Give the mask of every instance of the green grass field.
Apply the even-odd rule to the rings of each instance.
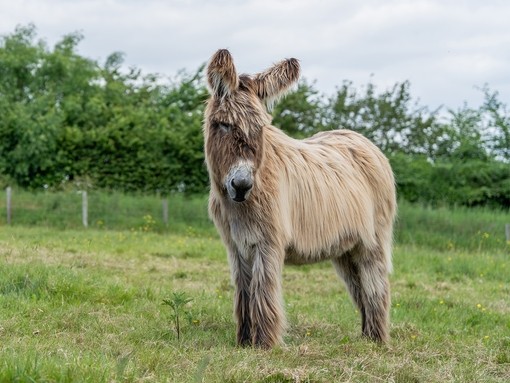
[[[170,211],[179,211],[167,228],[160,223],[158,211],[160,201],[156,198],[123,196],[114,204],[108,195],[97,195],[97,200],[105,202],[90,222],[103,221],[83,230],[73,212],[68,216],[51,203],[45,213],[38,213],[45,204],[38,202],[28,207],[38,219],[21,218],[22,208],[27,209],[28,201],[17,205],[15,225],[8,227],[0,220],[0,382],[510,382],[510,245],[504,240],[504,225],[510,215],[486,210],[441,209],[435,210],[401,203],[394,257],[394,272],[392,276],[391,343],[385,346],[373,344],[360,336],[360,320],[346,292],[329,263],[298,267],[286,267],[283,274],[285,303],[289,325],[284,345],[269,351],[235,347],[235,327],[232,315],[232,294],[227,261],[222,245],[206,217],[204,197],[173,199]],[[175,292],[193,300],[179,310],[180,328],[178,340],[174,312],[163,300],[175,298]],[[53,195],[45,195],[63,206],[67,204]],[[33,201],[44,197],[18,193]],[[127,209],[130,217],[122,216]]]

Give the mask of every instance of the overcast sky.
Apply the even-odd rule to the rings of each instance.
[[[174,77],[180,68],[193,72],[219,48],[228,48],[232,53],[239,72],[252,73],[262,70],[281,58],[292,57],[300,58],[303,76],[314,82],[320,91],[330,95],[345,80],[351,80],[357,88],[372,80],[381,91],[398,82],[410,80],[412,97],[432,110],[441,105],[456,109],[466,102],[475,108],[482,102],[482,93],[475,88],[487,83],[491,89],[499,91],[501,100],[510,105],[510,1],[450,0],[363,0],[357,1],[335,0],[209,0],[142,0],[0,0],[0,36],[12,33],[17,25],[35,24],[40,37],[51,47],[65,34],[78,31],[85,36],[79,47],[79,53],[102,63],[108,55],[116,51],[124,52],[126,66],[135,66],[147,73],[159,73]]]

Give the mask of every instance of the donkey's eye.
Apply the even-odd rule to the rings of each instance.
[[[217,129],[221,131],[223,133],[229,133],[231,130],[231,125],[226,123],[217,123]]]
[[[242,148],[245,154],[249,157],[254,157],[255,155],[255,150],[254,152],[253,148],[246,144],[244,144],[243,143]]]

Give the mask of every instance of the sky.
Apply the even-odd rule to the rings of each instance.
[[[360,89],[369,82],[375,83],[377,91],[384,91],[398,82],[410,80],[412,97],[420,105],[433,110],[439,107],[457,109],[465,103],[476,108],[484,101],[481,87],[487,84],[491,90],[499,92],[500,100],[510,105],[510,1],[504,0],[360,0],[356,1],[336,0],[144,0],[0,0],[0,36],[13,33],[17,25],[35,24],[38,34],[52,48],[66,33],[79,32],[85,36],[78,49],[79,54],[102,63],[113,52],[124,52],[125,67],[138,67],[145,73],[155,73],[174,78],[181,68],[192,73],[219,48],[228,48],[232,54],[239,73],[257,73],[283,58],[294,57],[300,59],[303,76],[321,92],[329,96],[346,80],[353,82],[353,86]]]

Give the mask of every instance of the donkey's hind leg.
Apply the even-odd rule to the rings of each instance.
[[[389,337],[389,324],[390,290],[388,275],[391,267],[388,263],[389,258],[380,250],[370,250],[366,249],[361,245],[338,258],[333,262],[338,273],[344,280],[354,302],[358,307],[360,311],[362,319],[362,333],[371,339],[382,342],[386,342]]]
[[[361,286],[361,282],[357,264],[353,262],[353,253],[348,252],[337,258],[333,258],[332,262],[337,273],[344,282],[353,302],[356,306],[360,313],[362,322],[362,327],[364,327],[366,319],[365,316],[365,310],[363,300],[363,294]]]
[[[374,249],[361,248],[359,252],[354,259],[358,266],[359,273],[363,294],[363,300],[365,311],[365,319],[363,327],[363,334],[368,337],[376,341],[385,342],[389,340],[389,313],[391,300],[390,293],[389,274],[391,270],[391,258],[390,254],[386,254],[385,250],[390,251],[383,246],[378,246]]]

